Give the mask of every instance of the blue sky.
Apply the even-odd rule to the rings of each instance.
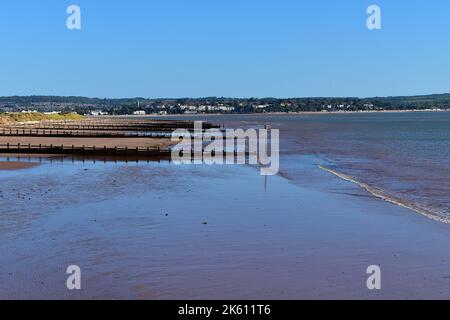
[[[126,1],[86,0],[43,0],[37,1],[3,0],[0,5],[0,95],[77,95],[95,97],[192,97],[215,96],[250,97],[364,96],[406,95],[450,92],[450,0],[409,0],[383,1],[347,0],[343,1],[327,0],[304,1],[300,0],[130,0]],[[380,5],[382,12],[382,30],[371,31],[366,28],[366,8],[372,4]],[[82,13],[82,30],[71,31],[66,28],[66,8],[72,4],[80,5]]]

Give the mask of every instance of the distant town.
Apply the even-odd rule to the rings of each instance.
[[[22,96],[0,97],[0,112],[6,113],[11,112],[40,112],[49,114],[56,113],[68,113],[75,112],[79,114],[96,116],[105,115],[157,115],[180,114],[219,114],[260,113],[328,112],[411,110],[450,110],[450,94],[437,94],[418,96],[359,98],[288,98],[284,99],[270,98],[227,98],[221,97],[169,99],[151,99],[141,98],[119,99],[106,99],[79,97],[41,96]]]

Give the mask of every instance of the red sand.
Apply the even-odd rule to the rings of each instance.
[[[69,146],[73,145],[77,147],[85,146],[90,147],[94,146],[99,147],[126,147],[130,148],[143,147],[166,147],[173,144],[172,140],[165,138],[99,138],[92,137],[80,138],[71,138],[49,137],[0,137],[0,144],[16,144],[29,145],[27,144],[38,145],[40,144],[45,145],[62,145]]]
[[[32,168],[38,165],[39,164],[27,162],[0,162],[0,170],[16,170]]]

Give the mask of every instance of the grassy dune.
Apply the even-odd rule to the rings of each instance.
[[[63,114],[54,114],[32,113],[13,113],[1,114],[0,112],[0,124],[11,124],[19,122],[45,121],[46,120],[79,120],[84,118],[84,116],[79,115],[75,113]]]

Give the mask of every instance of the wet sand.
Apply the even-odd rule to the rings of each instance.
[[[64,162],[42,165],[27,172],[17,171],[1,175],[0,198],[2,204],[0,227],[1,252],[0,257],[0,298],[63,299],[284,299],[425,299],[430,298],[447,299],[450,294],[450,252],[446,245],[436,245],[450,242],[450,226],[430,220],[406,209],[376,199],[360,188],[316,168],[315,174],[320,175],[330,192],[302,188],[281,177],[270,177],[265,188],[264,179],[255,168],[240,166],[178,166],[164,162],[147,164],[79,163]],[[68,291],[65,287],[66,269],[69,264],[78,264],[82,270],[82,291]],[[369,291],[366,287],[367,267],[374,264],[382,267],[382,291]]]
[[[173,144],[170,139],[164,138],[104,138],[87,137],[85,138],[49,137],[12,137],[0,136],[0,144],[8,144],[6,143],[14,144],[29,145],[27,144],[36,145],[52,145],[56,146],[59,145],[80,147],[85,146],[90,147],[95,146],[101,148],[105,146],[109,148],[112,147],[126,147],[130,148],[143,147],[159,147],[161,148],[169,146]]]
[[[22,162],[4,161],[0,161],[0,170],[16,170],[27,169],[32,168],[38,165],[37,163],[26,162]]]

